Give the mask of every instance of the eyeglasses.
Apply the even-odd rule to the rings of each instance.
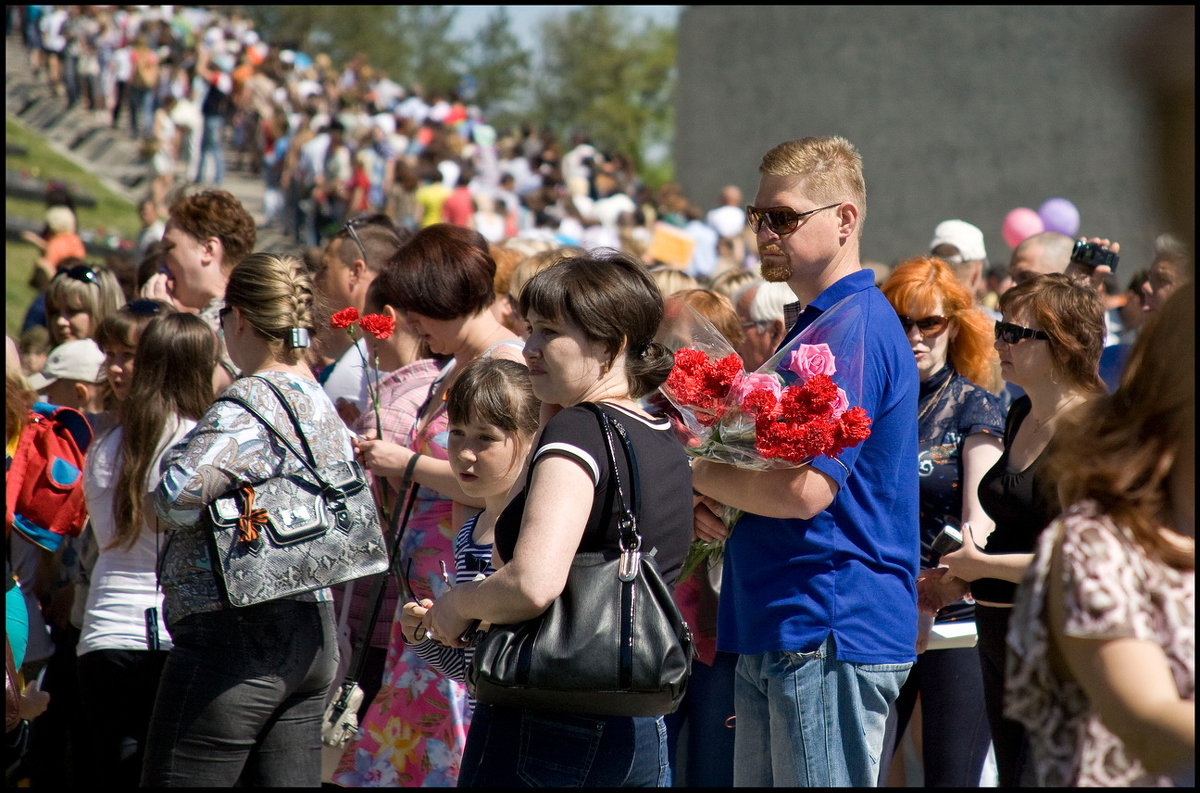
[[[224,327],[224,322],[227,315],[233,311],[233,308],[230,306],[226,306],[219,310],[218,315],[218,320],[220,325],[223,330]]]
[[[781,206],[765,208],[759,208],[749,205],[746,208],[747,221],[756,234],[761,230],[764,220],[770,230],[778,236],[785,236],[794,232],[799,226],[802,219],[818,212],[838,206],[843,202],[839,202],[804,212],[799,213],[789,207]]]
[[[1051,337],[1043,331],[1033,329],[1006,322],[996,322],[995,327],[995,339],[1010,345],[1015,345],[1025,339],[1033,339],[1050,341]]]
[[[356,226],[364,224],[366,218],[360,217],[355,217],[346,221],[343,228],[356,244],[362,254],[364,261],[368,258],[366,250],[356,230]]]
[[[923,338],[934,337],[945,331],[948,326],[949,318],[939,315],[932,315],[919,319],[914,319],[904,315],[897,315],[906,335],[915,325]]]
[[[771,324],[772,320],[763,320],[759,321],[748,321],[740,323],[743,330],[747,330],[751,328],[755,328],[762,330]]]
[[[136,316],[145,317],[149,317],[156,316],[166,311],[163,304],[157,301],[148,299],[137,299],[127,303],[123,308],[123,310]]]
[[[65,276],[75,280],[100,286],[98,273],[92,266],[84,264],[76,265],[64,270],[59,270],[54,277]]]

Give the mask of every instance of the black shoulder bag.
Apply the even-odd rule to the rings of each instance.
[[[576,552],[563,593],[540,616],[514,625],[493,625],[480,640],[468,670],[468,685],[478,702],[553,712],[621,716],[657,716],[674,712],[684,695],[694,653],[691,635],[654,560],[642,553],[637,512],[641,500],[636,456],[622,425],[591,403],[584,404],[596,414],[606,441],[612,480],[621,506],[619,551]],[[616,463],[612,427],[621,439],[632,479],[633,507],[627,502]]]

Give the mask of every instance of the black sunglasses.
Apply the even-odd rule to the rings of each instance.
[[[57,272],[54,277],[65,276],[75,280],[100,286],[98,273],[92,266],[84,264],[80,264]]]
[[[996,322],[995,327],[995,339],[1010,345],[1015,345],[1025,339],[1032,339],[1049,341],[1051,337],[1043,331],[1037,330],[1006,322]]]
[[[946,316],[932,315],[919,319],[913,319],[905,315],[897,315],[904,331],[907,335],[915,325],[923,337],[933,337],[939,335],[948,327],[949,320]]]
[[[346,221],[342,228],[351,237],[362,254],[364,261],[368,258],[366,250],[355,228],[360,225],[365,225],[366,218],[362,217],[355,217]]]
[[[747,221],[754,232],[758,234],[764,222],[772,232],[779,236],[784,236],[792,233],[797,229],[804,218],[824,210],[838,206],[843,202],[839,202],[804,212],[798,212],[788,207],[782,206],[759,208],[749,205],[746,208]]]
[[[127,303],[123,308],[126,311],[140,317],[150,317],[165,313],[166,309],[163,304],[157,301],[148,299],[137,299]]]

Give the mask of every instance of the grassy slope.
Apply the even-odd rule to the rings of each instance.
[[[24,147],[27,153],[21,156],[6,154],[6,168],[17,170],[47,181],[59,180],[96,198],[97,206],[92,208],[80,207],[77,211],[80,229],[104,230],[108,233],[115,232],[126,239],[134,239],[140,226],[134,206],[124,198],[111,192],[92,174],[56,152],[35,133],[11,117],[6,117],[6,142]],[[6,302],[6,332],[16,338],[27,307],[35,294],[27,283],[38,251],[34,245],[20,241],[5,241]],[[6,196],[6,216],[42,220],[46,208],[41,202],[23,200]]]

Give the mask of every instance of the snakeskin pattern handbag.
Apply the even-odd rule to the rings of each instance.
[[[317,590],[387,570],[388,554],[375,502],[361,466],[354,460],[341,460],[319,468],[293,409],[277,386],[264,378],[259,378],[270,387],[288,415],[303,451],[249,403],[232,395],[219,399],[237,403],[267,427],[303,464],[303,471],[284,474],[258,483],[243,482],[212,502],[204,512],[208,526],[213,567],[221,592],[230,606],[242,607]]]

